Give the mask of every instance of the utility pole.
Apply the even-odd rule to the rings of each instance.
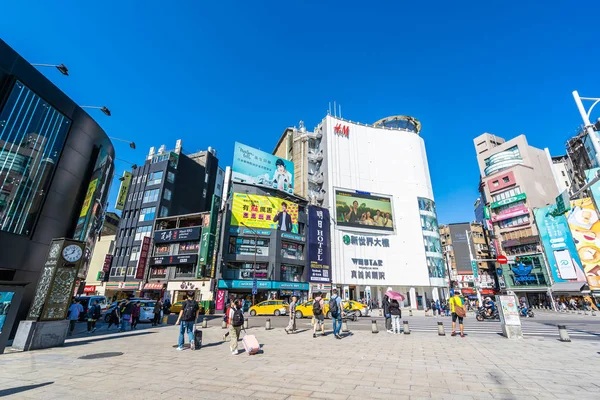
[[[465,230],[468,246],[470,259],[473,272],[474,280],[476,291],[477,296],[480,306],[482,303],[481,293],[480,291],[479,278],[477,261],[473,256],[471,246],[471,241],[470,237],[471,233],[469,230]]]

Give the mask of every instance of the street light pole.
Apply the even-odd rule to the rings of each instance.
[[[254,253],[253,272],[252,276],[253,278],[253,286],[256,279],[256,265],[257,251],[258,233],[252,228],[248,226],[243,222],[241,222],[242,225],[249,229],[253,232],[255,236],[254,237],[255,244],[254,245]],[[255,292],[253,287],[252,294],[252,304],[254,307],[255,303]]]
[[[80,108],[94,109],[98,109],[102,111],[106,116],[111,116],[111,111],[105,106],[80,106]]]
[[[135,150],[136,148],[135,142],[127,140],[109,136],[109,139],[123,142],[128,143],[130,147],[131,148]]]
[[[473,271],[475,287],[478,300],[480,305],[482,304],[482,300],[481,296],[480,287],[478,280],[478,269],[477,260],[475,260],[472,253],[470,236],[471,232],[467,230],[465,231],[468,245],[469,253],[471,264]]]
[[[591,123],[589,118],[594,107],[600,102],[600,98],[592,98],[580,97],[577,90],[572,92],[572,93],[580,114],[584,123],[584,128],[590,138],[596,154],[596,160],[599,167],[600,167],[600,143],[597,135],[592,124]],[[594,102],[587,112],[583,105],[582,100],[594,101]]]

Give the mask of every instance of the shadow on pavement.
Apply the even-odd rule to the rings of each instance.
[[[69,347],[81,345],[109,340],[138,336],[153,334],[155,332],[137,332],[139,333],[127,334],[113,334],[109,336],[95,336],[84,340],[72,339],[66,341],[64,347]]]
[[[9,395],[13,395],[30,390],[49,385],[53,384],[55,382],[44,382],[46,383],[35,384],[33,385],[21,386],[13,388],[0,390],[0,397],[8,396]]]

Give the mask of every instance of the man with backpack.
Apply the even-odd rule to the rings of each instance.
[[[329,309],[333,323],[333,334],[336,339],[342,339],[340,335],[341,328],[342,326],[343,308],[341,299],[338,295],[337,289],[333,289],[333,294],[329,302]]]
[[[297,298],[296,296],[292,296],[292,300],[289,306],[289,311],[290,317],[288,326],[284,329],[287,334],[289,334],[291,330],[294,334],[296,332],[295,311],[296,313]]]
[[[315,323],[313,329],[313,338],[316,338],[316,333],[319,326],[321,327],[322,334],[320,335],[325,336],[324,313],[323,315],[324,302],[322,298],[320,293],[318,293],[313,302],[313,315],[315,319]]]
[[[230,348],[232,355],[236,355],[239,353],[238,348],[238,343],[242,327],[244,323],[243,308],[240,300],[235,300],[229,309],[228,319],[229,321],[230,344]]]
[[[192,351],[194,348],[194,326],[199,314],[199,307],[197,302],[195,301],[193,292],[188,292],[186,296],[187,298],[186,302],[184,303],[175,325],[180,325],[180,330],[177,350],[180,351],[184,350],[184,335],[186,330]]]
[[[97,330],[96,329],[96,324],[97,320],[101,317],[101,310],[99,305],[98,304],[98,300],[94,300],[92,304],[93,305],[90,305],[87,312],[88,322],[87,330],[88,334],[92,333]]]

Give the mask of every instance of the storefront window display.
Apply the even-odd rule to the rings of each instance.
[[[225,272],[225,279],[232,279],[251,280],[254,278],[258,280],[268,280],[268,263],[256,263],[256,270],[253,275],[253,263],[240,263],[232,262],[227,264],[227,269]]]
[[[303,260],[304,258],[303,249],[304,251],[304,245],[290,242],[282,241],[281,254],[282,257],[285,258],[299,260]]]
[[[300,282],[302,279],[302,275],[304,267],[303,266],[289,265],[281,265],[281,280],[287,282]]]
[[[546,270],[545,262],[542,254],[533,254],[535,255],[522,256],[518,256],[513,260],[509,260],[507,267],[502,269],[503,275],[506,279],[506,284],[511,288],[516,289],[520,288],[543,287],[548,287],[550,284]]]
[[[184,242],[179,244],[179,254],[192,253],[198,253],[199,247],[199,243],[197,242]]]
[[[161,244],[155,246],[155,251],[154,255],[158,256],[163,255],[169,255],[170,251],[170,244]]]
[[[256,251],[256,256],[269,256],[269,247],[270,241],[269,239],[257,238],[245,237],[231,236],[229,239],[229,253],[239,255],[254,255]]]

